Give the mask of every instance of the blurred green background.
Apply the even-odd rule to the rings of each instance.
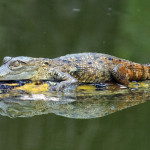
[[[150,13],[149,9],[150,1],[144,0],[143,1],[137,0],[89,0],[85,1],[77,0],[20,0],[0,0],[0,61],[5,56],[20,56],[18,55],[37,57],[44,57],[53,58],[70,53],[89,52],[97,52],[108,53],[123,58],[142,63],[150,62],[149,57],[150,52],[149,48],[150,38],[150,23],[149,19]],[[10,119],[6,117],[0,117],[0,149],[10,150],[71,150],[96,150],[100,149],[123,150],[146,150],[150,148],[150,133],[149,135],[150,129],[150,104],[149,102],[116,113],[103,118],[87,120],[75,120],[62,117],[52,114],[40,116],[36,116],[32,118],[26,118]]]

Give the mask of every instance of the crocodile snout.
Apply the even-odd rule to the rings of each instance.
[[[0,80],[8,80],[7,78],[7,74],[8,76],[10,74],[10,70],[6,65],[2,65],[0,68]]]

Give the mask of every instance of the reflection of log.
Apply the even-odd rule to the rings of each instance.
[[[38,93],[30,93],[19,89],[15,89],[14,91],[14,88],[5,93],[0,95],[0,114],[4,116],[15,117],[32,117],[32,116],[45,114],[52,113],[63,116],[71,118],[84,118],[82,119],[101,117],[132,106],[142,103],[149,99],[150,93],[149,95],[148,88],[146,92],[146,90],[138,89],[133,91],[129,89],[119,89],[111,88],[114,90],[107,89],[109,88],[103,90],[97,91],[92,88],[91,89],[93,90],[89,90],[91,88],[87,88],[88,90],[82,90],[71,92],[68,91],[64,93],[58,94],[51,92],[46,92],[42,93],[41,91]],[[41,89],[41,85],[36,85],[36,87]]]

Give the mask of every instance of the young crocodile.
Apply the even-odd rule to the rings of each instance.
[[[127,86],[130,81],[137,81],[150,79],[150,64],[141,64],[118,58],[110,55],[98,53],[80,53],[78,54],[72,54],[52,59],[39,58],[25,57],[21,56],[17,57],[4,57],[2,66],[0,68],[0,80],[20,80],[29,79],[34,81],[39,80],[50,80],[60,82],[57,86],[57,91],[61,90],[61,89],[69,84],[78,83],[102,83],[114,81]]]

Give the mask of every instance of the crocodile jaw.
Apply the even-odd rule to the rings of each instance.
[[[3,64],[0,68],[0,81],[5,80],[24,80],[33,78],[33,75],[34,77],[37,73],[37,70],[33,69],[34,70],[30,69],[32,70],[17,71],[14,71],[10,70],[6,64],[4,66]]]

